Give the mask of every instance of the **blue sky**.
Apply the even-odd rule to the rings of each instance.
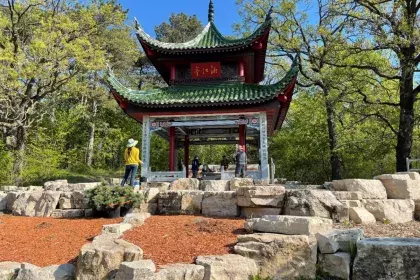
[[[154,26],[168,20],[172,12],[173,13],[184,13],[190,15],[196,14],[205,26],[207,22],[208,8],[209,0],[127,0],[120,0],[121,5],[126,9],[129,9],[129,16],[130,22],[135,17],[136,17],[146,32],[153,36],[155,35],[154,30]],[[235,3],[235,0],[213,0],[215,11],[215,22],[219,30],[225,35],[233,35],[233,30],[232,25],[240,20]]]

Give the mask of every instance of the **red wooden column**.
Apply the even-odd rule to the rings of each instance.
[[[238,74],[240,77],[244,77],[244,65],[243,61],[240,61],[239,64],[238,70]]]
[[[241,124],[240,126],[239,124],[239,145],[243,146],[245,151],[246,149],[246,126],[245,124]]]
[[[169,130],[169,171],[175,171],[175,127],[170,127]]]
[[[186,168],[186,178],[188,178],[189,172],[188,165],[189,167],[189,136],[187,135],[185,135],[184,148],[184,164]]]

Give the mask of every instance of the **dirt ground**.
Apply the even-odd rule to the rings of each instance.
[[[221,255],[229,253],[236,242],[237,235],[244,234],[245,230],[243,229],[244,219],[235,219],[211,218],[195,216],[153,216],[146,220],[144,225],[136,228],[126,233],[123,238],[126,240],[135,244],[142,248],[144,252],[144,258],[152,259],[156,265],[161,265],[173,263],[193,263],[196,257],[202,255]]]
[[[102,225],[122,222],[122,218],[114,219],[61,219],[34,217],[24,217],[8,215],[2,215],[0,218],[0,262],[4,261],[27,262],[42,267],[57,264],[61,264],[74,261],[77,256],[80,249],[83,245],[90,241],[97,235],[101,233]]]

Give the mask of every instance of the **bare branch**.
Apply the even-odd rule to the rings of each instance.
[[[338,67],[341,68],[349,68],[347,67],[365,70],[370,70],[374,72],[377,75],[383,78],[394,80],[401,80],[402,78],[401,76],[397,75],[387,75],[381,72],[377,67],[369,65],[365,65],[347,64],[343,65],[327,61],[326,63],[332,66]]]
[[[399,105],[398,103],[388,102],[373,102],[368,100],[368,96],[359,89],[358,88],[356,92],[360,95],[363,96],[363,102],[367,103],[365,104],[378,105],[384,105],[396,107],[399,107]]]

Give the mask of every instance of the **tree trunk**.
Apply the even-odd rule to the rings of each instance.
[[[327,114],[327,121],[329,140],[330,157],[331,173],[331,180],[337,180],[341,179],[341,159],[337,151],[338,144],[336,127],[334,111],[334,107],[332,103],[328,98],[329,92],[327,89],[323,89]]]
[[[22,174],[24,159],[27,137],[27,132],[25,127],[20,125],[17,129],[16,136],[15,157],[13,168],[13,172],[14,182],[16,185],[20,185],[22,181]]]
[[[94,150],[95,132],[95,125],[94,120],[96,116],[97,110],[97,104],[96,100],[93,100],[93,109],[92,120],[90,124],[89,143],[88,142],[87,154],[87,158],[86,163],[88,167],[91,167],[92,166]]]
[[[399,125],[396,150],[396,168],[398,172],[407,171],[406,159],[410,157],[412,146],[412,141],[414,125],[414,104],[416,97],[413,91],[413,87],[414,71],[415,67],[414,63],[414,59],[410,60],[401,61],[402,79],[400,82],[400,108]]]

